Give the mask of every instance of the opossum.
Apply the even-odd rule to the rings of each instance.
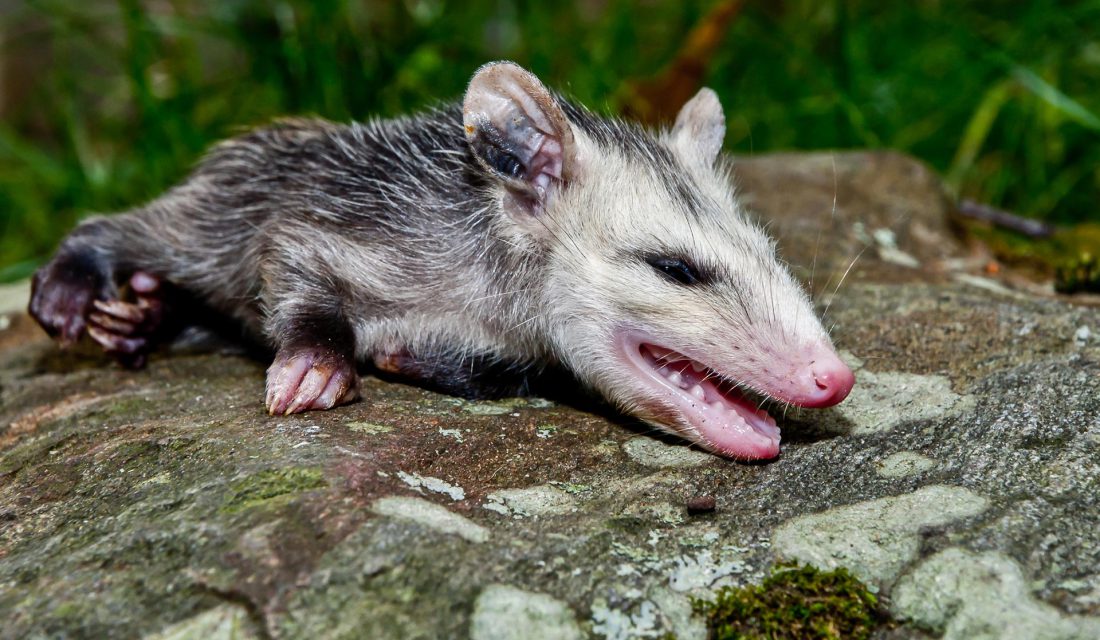
[[[720,157],[726,121],[716,94],[706,87],[682,107],[671,129],[656,131],[595,114],[549,91],[535,76],[512,62],[496,62],[477,69],[461,103],[443,105],[414,116],[344,126],[318,120],[284,120],[216,145],[187,179],[155,201],[126,213],[87,219],[64,240],[53,260],[35,273],[30,311],[46,331],[67,345],[85,334],[130,365],[140,365],[178,312],[169,308],[172,290],[230,319],[276,354],[267,374],[265,406],[272,415],[328,409],[359,397],[358,363],[463,396],[514,394],[541,372],[560,367],[627,413],[724,456],[763,460],[779,453],[780,430],[757,400],[815,408],[833,405],[847,397],[855,378],[833,348],[803,289],[777,258],[774,242],[743,212],[732,192],[727,161]]]

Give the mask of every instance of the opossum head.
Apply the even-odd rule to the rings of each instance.
[[[779,452],[780,433],[774,419],[758,406],[761,399],[773,399],[776,406],[826,407],[844,400],[854,383],[853,373],[838,357],[803,290],[776,256],[774,243],[742,213],[731,191],[729,173],[719,157],[726,125],[716,94],[705,88],[684,106],[671,130],[652,133],[632,125],[600,118],[553,97],[534,76],[509,62],[484,66],[473,78],[465,99],[464,123],[472,151],[499,186],[500,229],[543,264],[540,321],[560,358],[582,379],[632,414],[720,454],[745,459],[773,458]]]

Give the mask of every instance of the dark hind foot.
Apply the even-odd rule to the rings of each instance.
[[[353,359],[322,347],[301,347],[288,350],[281,350],[267,372],[267,390],[265,402],[270,415],[286,415],[311,410],[324,410],[353,401],[359,397],[359,380]]]
[[[51,337],[58,339],[64,347],[77,342],[87,328],[87,317],[96,299],[106,299],[114,294],[114,288],[107,270],[90,254],[75,253],[59,256],[36,272],[32,281],[32,293],[28,311]]]
[[[142,367],[148,353],[157,342],[164,324],[166,308],[166,286],[161,280],[145,272],[137,272],[129,278],[128,289],[132,302],[122,300],[109,272],[103,265],[90,256],[72,254],[60,257],[38,271],[34,276],[29,311],[50,336],[57,338],[63,347],[73,345],[85,333],[122,364],[131,367]]]

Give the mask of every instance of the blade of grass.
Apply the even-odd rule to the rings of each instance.
[[[947,183],[957,191],[965,175],[970,171],[987,139],[995,121],[1010,97],[1014,82],[1010,79],[1005,79],[991,86],[984,94],[970,118],[946,176]]]
[[[1094,132],[1100,132],[1100,117],[1026,67],[1018,65],[1012,65],[1012,75],[1019,84],[1045,103],[1066,115],[1068,118]]]

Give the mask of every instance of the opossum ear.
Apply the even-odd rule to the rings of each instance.
[[[722,147],[726,129],[725,118],[722,108],[716,93],[711,89],[704,87],[682,107],[677,117],[673,130],[674,139],[679,143],[697,149],[704,157],[708,163],[713,163]]]
[[[472,150],[479,163],[501,180],[509,192],[510,200],[506,205],[522,215],[539,213],[560,186],[570,179],[573,161],[573,134],[567,119],[557,101],[536,77],[514,63],[498,62],[484,65],[474,75],[465,94],[463,119],[466,135]]]

